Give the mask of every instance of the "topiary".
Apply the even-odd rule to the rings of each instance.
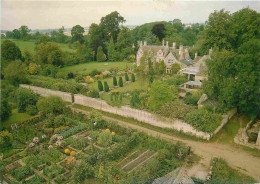
[[[113,85],[116,86],[117,86],[117,79],[114,75],[113,80]]]
[[[106,81],[104,83],[104,89],[107,93],[109,91],[109,87]]]
[[[101,81],[99,79],[98,82],[98,87],[99,91],[103,91],[103,85]]]
[[[131,79],[132,80],[130,81],[135,82],[135,76],[132,72]]]
[[[123,81],[122,77],[119,77],[119,86],[122,87],[123,87]]]
[[[127,73],[125,73],[125,80],[128,81],[129,81],[129,78]]]

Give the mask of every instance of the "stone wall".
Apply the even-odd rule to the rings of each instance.
[[[71,102],[72,102],[72,94],[70,93],[63,92],[49,89],[33,86],[22,84],[21,83],[20,87],[27,88],[27,89],[31,89],[32,91],[45,97],[46,96],[55,95],[61,97],[64,101]]]
[[[195,130],[192,126],[178,119],[170,119],[158,116],[143,110],[133,109],[128,106],[116,107],[110,106],[106,101],[85,96],[76,94],[74,96],[74,103],[77,104],[94,108],[95,109],[111,113],[125,117],[132,118],[145,123],[163,128],[169,128],[184,132],[185,133],[191,134],[198,137],[208,140],[214,135],[219,132],[232,116],[236,113],[235,109],[231,111],[227,114],[223,116],[222,124],[216,129],[212,135],[208,133]],[[24,85],[20,85],[20,87],[26,88],[30,89],[36,93],[40,94],[42,96],[56,95],[61,97],[65,101],[69,102],[73,102],[72,99],[72,94],[64,92],[52,90],[34,86]]]

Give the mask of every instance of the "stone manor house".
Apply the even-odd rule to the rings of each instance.
[[[202,86],[202,82],[206,77],[203,71],[201,71],[206,69],[205,60],[210,58],[210,55],[212,51],[210,48],[209,55],[205,55],[202,57],[198,56],[196,52],[194,60],[191,59],[189,53],[189,48],[191,47],[185,47],[181,44],[178,50],[176,47],[176,43],[174,41],[171,48],[171,45],[170,47],[168,42],[163,40],[161,46],[153,45],[147,45],[147,42],[142,43],[142,41],[139,42],[139,50],[137,51],[136,58],[136,65],[139,66],[140,64],[141,59],[144,54],[152,55],[153,57],[153,62],[159,62],[164,61],[164,62],[166,66],[166,71],[167,73],[171,73],[171,68],[172,64],[177,63],[181,66],[181,68],[180,73],[185,74],[190,82],[183,84],[184,89],[185,88],[199,88]]]

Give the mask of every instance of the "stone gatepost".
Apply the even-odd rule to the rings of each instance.
[[[256,145],[259,145],[260,147],[260,129],[259,127],[258,135],[256,143]]]

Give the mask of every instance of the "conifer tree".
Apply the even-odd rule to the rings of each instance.
[[[98,82],[98,87],[99,91],[103,91],[103,85],[101,81],[99,79]]]
[[[106,56],[103,51],[103,49],[100,45],[97,50],[97,56],[96,57],[97,61],[105,61],[106,60]]]
[[[104,83],[104,89],[107,93],[109,91],[109,87],[106,81]]]
[[[131,79],[132,80],[130,81],[135,82],[135,76],[132,72]]]
[[[117,86],[117,79],[114,75],[113,80],[113,85],[116,86]]]
[[[125,81],[129,81],[129,78],[127,73],[125,73]]]
[[[119,77],[119,86],[122,87],[123,87],[123,81],[122,77]]]

